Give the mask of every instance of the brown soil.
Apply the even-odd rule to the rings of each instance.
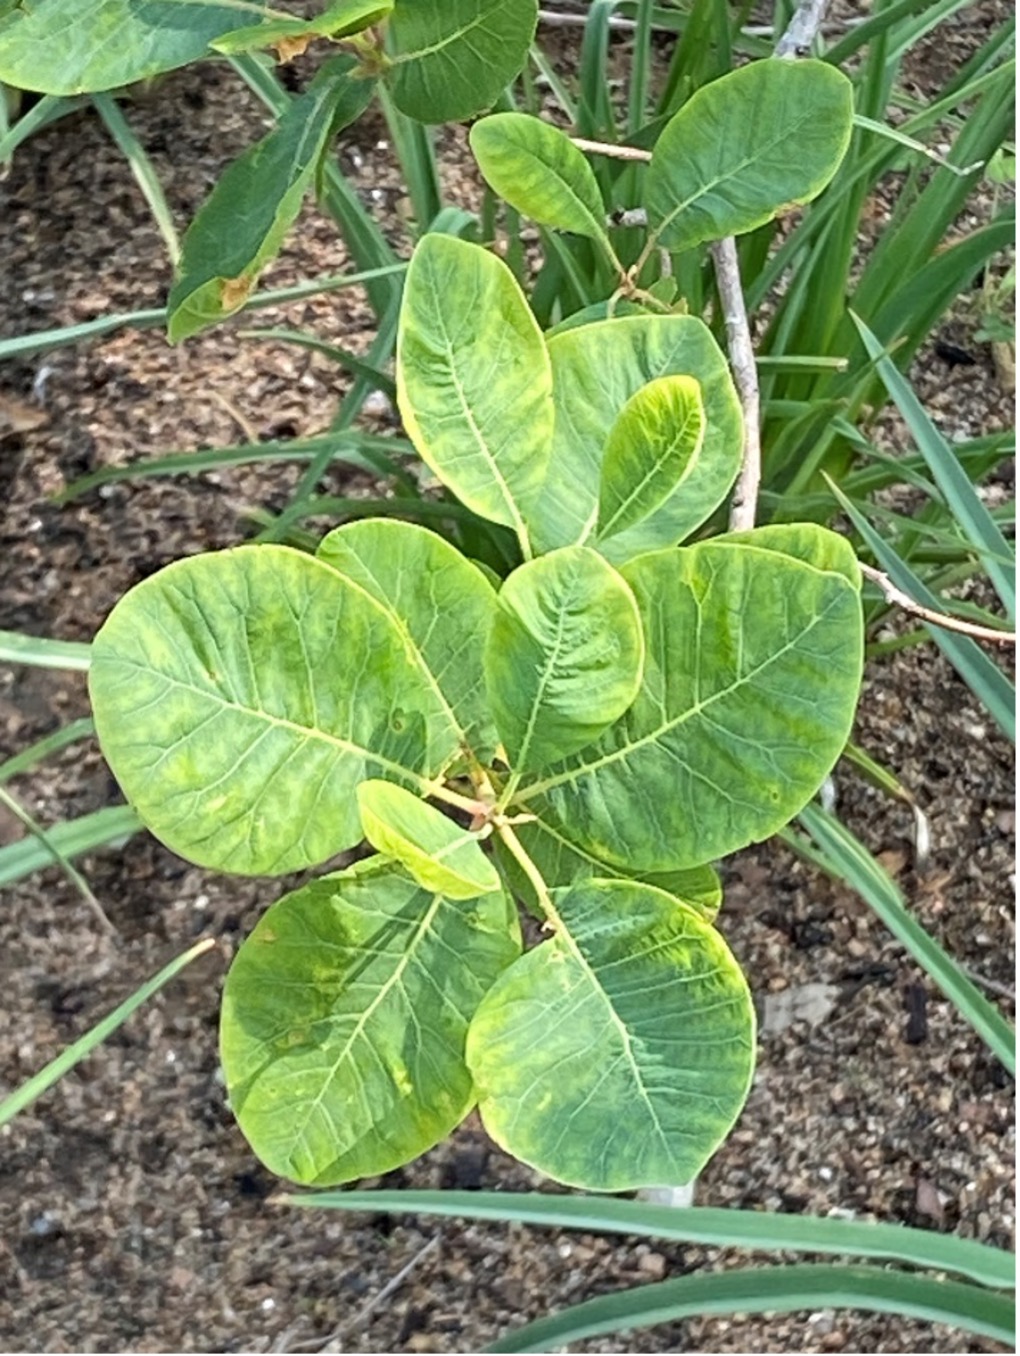
[[[219,943],[53,1090],[0,1132],[0,1347],[36,1351],[474,1351],[522,1320],[625,1286],[749,1260],[707,1249],[416,1218],[295,1213],[267,1201],[275,1184],[253,1159],[226,1109],[215,1049],[219,985],[231,954],[281,884],[219,878],[184,864],[144,834],[85,859],[81,866],[118,931],[111,941],[59,870],[45,870],[5,891],[1,925],[0,1091],[16,1086],[198,935]],[[834,1007],[823,1020],[762,1037],[756,1084],[740,1124],[700,1181],[698,1203],[895,1221],[1013,1246],[1013,1085],[980,1041],[859,900],[771,843],[727,863],[723,928],[767,1013],[769,995],[818,982],[833,986]],[[1,628],[87,640],[123,591],[173,558],[243,539],[246,506],[282,507],[299,471],[273,465],[112,486],[64,509],[47,498],[86,470],[171,450],[314,432],[326,426],[346,381],[326,360],[277,344],[238,339],[236,322],[172,351],[157,331],[129,332],[1,369],[0,398],[40,405],[46,426],[0,443]],[[914,869],[909,812],[841,768],[836,779],[841,814],[898,878],[918,919],[977,975],[1012,986],[1012,751],[950,667],[929,647],[870,666],[855,738],[897,773],[927,812],[934,841],[926,868]],[[82,114],[37,136],[0,189],[0,331],[13,334],[162,302],[170,276],[161,242],[127,167],[92,116]],[[183,227],[220,169],[264,127],[263,111],[222,71],[212,66],[170,76],[150,101],[128,109]],[[868,1315],[822,1312],[788,1318],[698,1321],[637,1332],[624,1340],[631,1351],[997,1351],[944,1328]],[[0,759],[87,710],[83,681],[72,674],[0,667]],[[549,1185],[496,1150],[474,1121],[386,1185],[519,1190]],[[972,344],[978,366],[946,368],[928,346],[914,374],[949,433],[986,431],[1009,423],[986,348]],[[94,744],[78,745],[11,787],[44,824],[86,813],[119,798]],[[403,251],[401,188],[380,122],[368,117],[342,140],[340,157]],[[259,324],[287,323],[364,350],[372,335],[366,302],[349,292],[260,315]],[[274,286],[346,266],[332,224],[308,210],[266,282]],[[441,135],[449,197],[472,206],[476,191],[457,133]],[[906,1002],[926,1002],[927,1033],[915,1044]],[[367,483],[338,466],[326,481],[335,490]],[[625,1339],[603,1339],[580,1349],[611,1352]],[[0,819],[0,844],[22,832]]]

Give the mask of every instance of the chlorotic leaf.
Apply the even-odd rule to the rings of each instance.
[[[319,545],[317,556],[362,587],[387,609],[458,731],[461,745],[483,761],[490,758],[498,743],[487,704],[482,658],[482,639],[489,631],[496,604],[496,591],[481,570],[447,542],[426,528],[400,521],[375,519],[351,522],[329,532]]]
[[[533,116],[508,111],[486,117],[473,124],[469,142],[483,175],[494,191],[519,211],[543,225],[596,239],[606,239],[604,203],[595,175],[586,158],[565,133]]]
[[[695,469],[703,442],[705,417],[697,379],[687,376],[669,376],[653,380],[638,390],[626,403],[609,432],[602,461],[596,533],[600,543],[649,518]]]
[[[748,232],[769,221],[783,210],[812,200],[834,176],[850,142],[853,113],[853,86],[837,68],[819,60],[790,61],[771,58],[750,63],[698,89],[664,128],[656,144],[645,182],[645,203],[652,239],[671,252],[688,249],[701,242]]]
[[[746,1098],[754,1066],[755,1016],[745,979],[721,936],[695,912],[653,887],[624,881],[592,879],[553,895],[558,920],[555,935],[504,970],[477,1010],[468,1035],[467,1058],[478,1089],[479,1107],[486,1130],[505,1150],[564,1184],[608,1192],[689,1182],[696,1177],[732,1127]]]
[[[699,526],[725,498],[739,470],[742,450],[742,423],[740,407],[725,358],[705,324],[698,317],[642,315],[590,323],[561,332],[548,341],[555,405],[555,426],[548,474],[527,515],[532,544],[538,552],[589,540],[597,527],[602,458],[611,429],[628,401],[647,383],[669,375],[687,375],[698,381],[705,418],[701,452],[680,485],[648,517],[598,545],[600,552],[617,565],[639,554],[681,541]]]
[[[209,44],[218,52],[233,54],[272,46],[278,48],[282,58],[288,60],[304,51],[311,41],[320,37],[336,39],[362,30],[384,19],[392,8],[393,0],[339,0],[312,18],[268,18],[262,23],[236,30]]]
[[[0,17],[0,80],[22,89],[67,96],[113,89],[150,78],[209,55],[209,44],[230,31],[249,24],[249,14],[235,4],[198,0],[88,0],[36,0],[30,5]]]
[[[465,119],[489,107],[520,71],[535,33],[538,11],[537,0],[395,0],[389,24],[393,64],[389,73],[394,101],[402,112],[423,123],[435,123]]]
[[[359,116],[371,99],[372,83],[351,77],[356,62],[343,55],[324,65],[307,92],[291,102],[274,129],[227,167],[183,237],[181,261],[168,300],[168,335],[174,343],[224,319],[243,307],[262,269],[276,255],[310,188],[330,135]]]
[[[490,705],[511,766],[516,771],[543,767],[587,745],[623,715],[636,696],[641,680],[644,644],[635,598],[621,576],[597,553],[585,547],[563,548],[518,567],[506,580],[498,596],[497,607],[485,649],[485,672]]]
[[[717,859],[778,830],[809,801],[839,757],[850,731],[862,674],[863,626],[858,586],[850,579],[852,547],[821,528],[799,525],[792,529],[768,528],[761,547],[752,532],[736,542],[721,538],[678,551],[660,551],[637,558],[622,570],[637,599],[647,645],[643,688],[625,716],[594,744],[518,790],[515,803],[596,858],[633,873],[673,871]],[[813,537],[820,565],[799,558]],[[783,531],[789,532],[790,554],[779,550]]]
[[[520,953],[519,927],[513,907],[501,891],[457,903],[421,888],[400,869],[377,858],[311,883],[274,904],[239,950],[225,982],[219,1043],[231,1106],[256,1155],[274,1172],[305,1185],[331,1185],[394,1169],[441,1141],[469,1111],[476,1098],[463,1055],[468,1024],[489,986]]]
[[[429,234],[419,243],[408,270],[399,327],[397,377],[399,407],[407,432],[422,458],[463,503],[484,518],[512,527],[525,539],[524,512],[542,485],[551,450],[553,411],[549,359],[540,330],[508,266],[485,250],[447,235]]]
[[[482,852],[477,835],[460,827],[440,812],[400,786],[381,780],[374,779],[361,783],[357,789],[358,803],[366,838],[379,852],[400,862],[422,888],[442,894],[450,899],[470,899],[500,889],[500,878],[493,864]]]
[[[360,781],[382,775],[416,787],[436,775],[458,749],[458,733],[383,608],[360,588],[323,563],[289,547],[245,546],[175,562],[137,585],[118,602],[93,643],[89,681],[95,724],[105,758],[143,823],[172,850],[197,864],[240,874],[280,874],[312,866],[362,840],[355,790]]]

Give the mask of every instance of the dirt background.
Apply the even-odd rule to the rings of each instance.
[[[198,936],[218,943],[51,1092],[0,1132],[0,1348],[31,1351],[476,1351],[515,1323],[620,1287],[747,1261],[717,1250],[450,1221],[288,1212],[267,1200],[276,1185],[254,1160],[227,1111],[215,1053],[219,987],[232,952],[282,886],[213,876],[187,865],[143,834],[80,863],[117,931],[109,938],[60,871],[47,869],[3,892],[0,920],[0,1093],[16,1086]],[[778,994],[826,999],[816,1013],[781,1032],[763,1031],[755,1086],[737,1129],[698,1183],[698,1203],[900,1222],[1013,1246],[1013,1083],[862,902],[770,843],[727,862],[723,928],[769,1020]],[[0,627],[87,641],[124,590],[176,557],[244,539],[247,507],[282,508],[301,468],[262,466],[110,486],[62,509],[49,498],[84,472],[164,452],[315,433],[327,427],[347,381],[328,361],[290,347],[240,339],[237,322],[171,350],[158,331],[131,331],[0,368],[0,407],[37,410],[41,427],[0,441]],[[1013,987],[1013,751],[933,647],[870,665],[854,737],[914,792],[930,823],[933,850],[923,871],[916,868],[910,813],[841,766],[835,779],[841,814],[897,877],[920,921],[981,978]],[[36,136],[0,187],[0,333],[12,335],[164,302],[170,274],[163,246],[129,170],[93,114],[82,113]],[[263,109],[222,66],[175,73],[128,110],[182,229],[225,164],[268,126]],[[878,1316],[824,1312],[785,1318],[694,1321],[577,1345],[584,1351],[998,1351],[947,1329]],[[954,438],[1010,427],[1012,413],[986,347],[972,342],[965,314],[926,346],[912,373],[937,422]],[[0,760],[88,710],[79,675],[0,665]],[[445,1144],[385,1180],[387,1186],[529,1189],[551,1186],[498,1151],[472,1119]],[[119,794],[91,741],[69,749],[10,789],[46,825],[116,803]],[[405,255],[403,192],[381,121],[371,114],[340,139],[339,161]],[[257,324],[288,324],[365,351],[372,317],[361,295],[346,292],[259,314]],[[309,208],[264,283],[280,286],[348,265],[333,225]],[[995,3],[966,9],[919,54],[921,76],[959,58],[1005,10]],[[478,192],[457,130],[438,137],[448,199],[473,208]],[[967,345],[976,364],[950,367],[934,354],[937,337]],[[330,492],[367,492],[367,481],[335,466],[324,481]],[[23,831],[0,809],[0,844]],[[919,1041],[909,1015],[923,1003],[927,1029]]]

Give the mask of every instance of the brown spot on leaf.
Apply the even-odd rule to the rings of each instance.
[[[253,280],[243,275],[236,278],[223,280],[220,290],[220,300],[224,310],[231,311],[241,307],[250,293]]]

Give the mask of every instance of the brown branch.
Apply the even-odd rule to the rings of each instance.
[[[1001,645],[1016,645],[1017,639],[1016,633],[980,625],[929,608],[917,602],[894,584],[887,574],[867,564],[859,563],[862,574],[878,586],[887,602],[927,623],[980,640]]]

